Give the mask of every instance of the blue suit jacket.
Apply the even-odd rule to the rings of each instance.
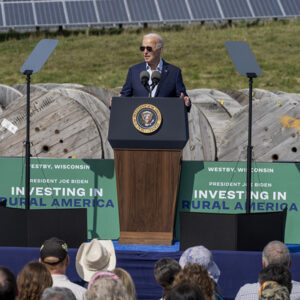
[[[177,67],[168,63],[163,60],[163,66],[161,74],[161,78],[156,91],[155,97],[179,97],[182,92],[187,97],[186,89],[182,77],[181,70]],[[140,73],[146,70],[146,64],[144,61],[143,63],[137,64],[129,68],[129,69],[126,81],[122,89],[121,94],[124,97],[148,97],[148,92],[142,84],[140,80]],[[188,112],[191,107],[187,107]]]

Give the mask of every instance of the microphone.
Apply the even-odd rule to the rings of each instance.
[[[146,87],[148,84],[149,79],[150,77],[148,72],[146,71],[142,71],[140,74],[140,80],[142,84]]]
[[[157,71],[153,71],[151,78],[152,82],[152,86],[154,87],[154,86],[158,85],[159,82],[161,77],[161,73]]]

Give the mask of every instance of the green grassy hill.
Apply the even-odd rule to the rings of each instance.
[[[32,83],[44,83],[48,82],[65,83],[74,83],[112,88],[123,85],[129,66],[143,60],[139,48],[143,35],[150,32],[156,32],[162,35],[165,41],[163,58],[181,68],[187,89],[205,88],[226,89],[240,89],[248,87],[248,79],[237,74],[224,46],[224,41],[244,41],[249,44],[263,72],[262,76],[254,81],[254,87],[264,89],[300,93],[300,21],[292,20],[290,21],[272,21],[249,26],[244,22],[230,26],[194,25],[140,29],[128,29],[120,30],[118,34],[108,34],[112,30],[100,31],[98,35],[93,35],[83,32],[78,34],[58,35],[53,38],[59,39],[59,44],[48,61],[40,72],[32,76]],[[0,43],[0,83],[9,85],[25,83],[25,76],[20,73],[20,68],[39,40],[48,36],[40,33],[38,37],[36,34],[20,39],[11,38]]]

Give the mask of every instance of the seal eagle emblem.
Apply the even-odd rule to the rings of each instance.
[[[154,132],[160,127],[162,120],[161,114],[158,108],[155,106],[151,104],[145,104],[138,106],[134,111],[132,118],[133,123],[135,128],[139,131],[143,133],[150,133]]]

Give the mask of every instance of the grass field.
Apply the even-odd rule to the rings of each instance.
[[[129,66],[142,61],[142,56],[138,49],[143,35],[153,31],[161,34],[165,41],[163,56],[165,60],[178,66],[182,69],[184,79],[187,89],[205,88],[224,89],[240,89],[248,87],[248,80],[236,72],[232,62],[228,55],[224,45],[224,41],[244,41],[249,44],[264,74],[254,81],[254,88],[300,93],[300,21],[291,20],[289,21],[272,21],[249,26],[244,22],[230,26],[191,25],[142,29],[124,29],[118,34],[112,34],[90,35],[84,32],[78,35],[72,34],[68,37],[61,35],[54,37],[60,41],[57,47],[48,61],[40,72],[32,76],[32,83],[44,83],[48,82],[65,83],[74,83],[111,88],[122,86]],[[45,38],[43,34],[37,37],[33,35],[23,39],[10,39],[0,43],[0,83],[9,85],[25,83],[25,76],[20,73],[20,68],[40,39]]]

